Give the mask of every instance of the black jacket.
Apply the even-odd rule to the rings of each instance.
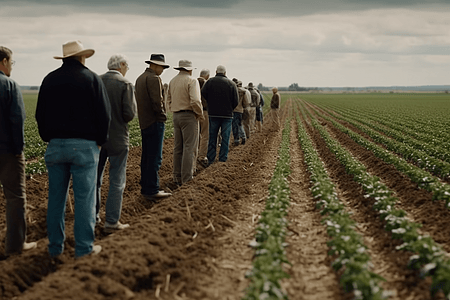
[[[97,145],[103,145],[107,140],[111,116],[110,115],[111,108],[105,86],[99,76],[90,70],[77,60],[70,59],[64,61],[62,66],[49,74],[45,77],[40,88],[36,112],[36,118],[41,138],[47,142],[54,138],[79,138],[89,140],[96,141]]]
[[[234,109],[238,104],[239,98],[237,88],[234,82],[228,79],[225,75],[221,74],[216,74],[216,76],[208,80],[204,85],[201,91],[201,95],[206,99],[208,106],[208,115],[212,117],[221,117],[232,118]]]

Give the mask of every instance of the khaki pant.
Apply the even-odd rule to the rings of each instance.
[[[279,109],[271,109],[271,117],[270,115],[272,125],[272,129],[277,131],[280,130],[281,126],[280,124]]]
[[[250,138],[251,133],[250,132],[250,118],[246,118],[248,119],[242,120],[242,125],[244,129],[245,134],[247,139]],[[245,108],[248,110],[250,109]],[[250,114],[250,111],[249,112]]]
[[[198,150],[199,126],[199,122],[197,121],[193,112],[178,112],[173,114],[174,134],[173,171],[174,182],[183,184],[192,179],[194,171]]]
[[[25,189],[26,185],[25,178],[25,159],[23,153],[17,156],[13,154],[8,153],[4,154],[0,154],[0,181],[3,187],[3,191],[6,199],[6,225],[7,229],[6,234],[6,243],[5,252],[7,255],[21,252],[26,238],[26,229],[27,231],[25,216],[26,208],[26,193]]]
[[[208,112],[204,109],[203,114],[203,115],[205,119],[199,122],[200,130],[199,149],[198,154],[198,158],[201,159],[205,159],[207,155],[208,144],[209,136],[209,123]]]
[[[251,107],[249,108],[250,120],[250,133],[254,133],[256,128],[255,129],[256,121],[256,107]]]

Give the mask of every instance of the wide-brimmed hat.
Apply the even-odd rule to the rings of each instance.
[[[74,56],[83,56],[83,54],[87,58],[91,57],[95,52],[95,50],[91,49],[84,49],[84,48],[83,44],[79,41],[69,41],[62,45],[63,55],[64,56],[54,56],[55,59],[62,59]]]
[[[248,88],[254,88],[254,86],[252,82],[251,81],[248,85]]]
[[[163,54],[151,54],[150,59],[144,62],[148,64],[150,64],[151,63],[162,66],[165,68],[169,68],[170,67],[169,65],[165,63],[165,58]]]
[[[189,71],[190,71],[192,70],[197,68],[192,67],[192,62],[188,60],[181,60],[179,61],[179,65],[178,67],[174,67],[174,69],[180,70],[183,69]]]

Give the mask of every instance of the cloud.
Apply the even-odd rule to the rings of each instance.
[[[0,12],[0,27],[6,28],[2,35],[2,43],[13,50],[17,63],[12,76],[21,84],[39,84],[47,73],[61,64],[51,57],[61,54],[61,43],[74,39],[81,40],[87,48],[95,48],[96,54],[88,60],[88,67],[98,73],[104,73],[109,56],[116,53],[124,53],[129,59],[130,70],[127,76],[132,82],[146,68],[145,62],[151,53],[165,53],[168,64],[177,65],[179,59],[191,59],[199,71],[203,68],[208,68],[213,72],[218,64],[226,64],[229,75],[243,81],[283,86],[296,82],[303,86],[356,86],[373,85],[440,84],[445,82],[446,68],[450,67],[450,62],[445,58],[450,42],[448,15],[445,10],[417,10],[410,7],[362,10],[357,13],[344,7],[358,6],[350,1],[302,2],[302,12],[281,15],[289,6],[299,8],[299,1],[290,0],[230,1],[220,7],[203,9],[216,13],[197,15],[202,9],[193,9],[204,1],[190,2],[183,8],[174,8],[164,14],[143,14],[156,7],[161,10],[170,8],[166,2],[156,1],[147,7],[139,6],[142,1],[114,7],[115,0],[109,6],[94,0],[95,10],[81,4],[77,7],[66,4],[52,5],[52,0],[43,0],[48,4],[30,5],[20,10],[10,2]],[[177,72],[171,68],[163,72],[163,81],[168,82]],[[361,7],[381,5],[383,1],[362,1]],[[231,13],[243,9],[247,15]],[[177,7],[177,0],[171,0],[170,4]],[[139,8],[143,9],[139,13],[129,12]],[[324,2],[328,8],[318,8]],[[420,75],[410,76],[409,71]],[[308,10],[316,13],[305,14]]]

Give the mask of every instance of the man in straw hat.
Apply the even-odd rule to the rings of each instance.
[[[204,120],[203,111],[203,107],[201,102],[200,87],[198,80],[192,76],[193,67],[191,61],[185,60],[179,60],[179,67],[173,67],[180,72],[170,81],[167,101],[169,108],[173,113],[174,135],[173,168],[173,179],[176,184],[181,185],[192,179],[198,152],[199,128],[199,120]]]
[[[24,131],[25,109],[23,100],[19,85],[13,80],[10,77],[14,63],[12,56],[12,51],[6,47],[0,46],[0,180],[6,201],[6,233],[5,254],[8,256],[14,254],[20,253],[24,250],[29,250],[37,247],[36,242],[26,243],[26,236],[27,227],[25,215],[26,213],[26,201],[25,158],[23,153],[24,143]]]
[[[163,54],[151,54],[150,59],[144,62],[150,64],[141,75],[137,78],[135,86],[135,91],[138,115],[142,138],[141,173],[141,193],[145,199],[155,202],[163,198],[170,196],[172,194],[160,190],[159,174],[158,174],[162,161],[162,153],[165,127],[165,123],[167,119],[164,98],[164,88],[160,76],[165,69],[169,67],[165,62],[165,58]]]
[[[99,158],[100,148],[107,140],[110,121],[110,105],[106,89],[100,77],[85,66],[85,60],[94,54],[94,50],[84,48],[80,41],[71,41],[63,44],[63,56],[54,56],[55,59],[62,59],[63,63],[61,67],[49,73],[44,79],[40,88],[36,112],[36,118],[41,138],[48,143],[45,160],[48,171],[49,185],[47,220],[47,227],[49,242],[48,250],[51,256],[60,255],[64,249],[64,217],[69,184],[72,176],[75,206],[75,221],[74,225],[75,247],[75,256],[79,257],[92,253],[96,254],[101,251],[101,246],[93,244],[95,238],[94,231],[96,219],[95,215],[97,167]]]
[[[219,156],[219,161],[224,162],[227,160],[233,115],[233,111],[238,104],[239,97],[236,85],[234,82],[226,77],[226,69],[222,64],[216,67],[216,75],[207,81],[203,87],[201,92],[207,101],[208,105],[208,109],[210,129],[210,133],[207,156],[209,165],[215,161],[217,148],[216,150],[218,132],[220,129],[222,138]]]

